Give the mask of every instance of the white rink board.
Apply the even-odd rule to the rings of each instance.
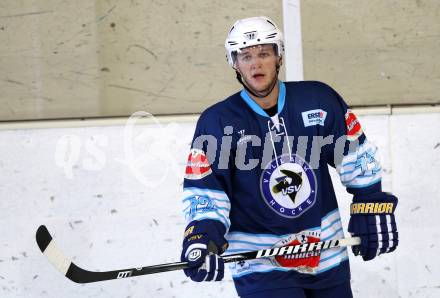
[[[229,273],[222,283],[195,284],[187,280],[182,272],[172,272],[85,285],[75,284],[58,274],[39,251],[34,239],[34,233],[40,224],[46,224],[60,247],[80,266],[93,270],[111,270],[179,261],[180,245],[184,224],[180,211],[181,182],[188,148],[195,122],[135,125],[131,138],[123,126],[13,130],[0,130],[0,297],[202,297],[237,297]],[[384,189],[395,193],[400,199],[397,214],[401,242],[397,252],[366,263],[350,255],[352,266],[352,283],[355,297],[440,297],[440,261],[437,256],[440,240],[439,222],[440,164],[440,113],[427,114],[359,116],[369,138],[379,145],[384,162]],[[343,219],[347,224],[350,198],[336,180],[335,187],[338,193]]]

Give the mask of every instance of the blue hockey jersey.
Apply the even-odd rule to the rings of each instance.
[[[183,197],[184,213],[188,223],[194,220],[216,220],[224,225],[229,246],[226,253],[236,253],[302,243],[322,241],[344,237],[337,201],[328,170],[328,165],[335,167],[348,191],[354,194],[381,191],[381,170],[376,158],[376,147],[367,140],[356,117],[339,95],[328,85],[317,81],[287,82],[279,81],[278,113],[271,117],[243,90],[210,107],[201,114],[197,124],[185,174]],[[239,296],[257,291],[291,287],[322,288],[338,284],[350,279],[347,248],[325,250],[320,254],[315,253],[246,261],[229,265]]]

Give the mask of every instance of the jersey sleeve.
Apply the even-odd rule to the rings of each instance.
[[[381,191],[381,166],[378,160],[378,151],[376,146],[368,140],[357,117],[350,109],[340,95],[331,88],[334,100],[332,100],[332,116],[329,134],[334,135],[334,142],[328,155],[328,161],[331,166],[335,167],[342,183],[346,187],[348,192],[355,195],[371,193]]]
[[[230,200],[228,195],[230,187],[230,172],[229,165],[223,168],[219,166],[221,142],[222,144],[223,129],[219,117],[205,112],[200,117],[197,124],[186,166],[183,187],[183,211],[187,224],[193,221],[212,220],[220,222],[225,228],[225,233],[229,230],[230,224],[229,214],[231,207]],[[231,152],[224,152],[227,156]]]

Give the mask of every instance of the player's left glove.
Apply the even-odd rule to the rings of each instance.
[[[394,213],[398,200],[394,195],[383,192],[379,192],[370,195],[360,196],[355,196],[350,209],[351,217],[349,223],[348,231],[353,235],[361,238],[361,245],[352,247],[353,253],[357,255],[361,254],[364,261],[371,260],[380,254],[387,253],[394,251],[398,244],[398,235]]]

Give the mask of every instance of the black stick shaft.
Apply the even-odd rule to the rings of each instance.
[[[188,268],[188,262],[179,262],[162,264],[150,266],[109,271],[92,271],[86,270],[76,265],[65,257],[61,251],[54,242],[49,232],[45,226],[40,226],[37,231],[36,236],[37,242],[41,250],[55,267],[68,278],[73,281],[79,283],[87,283],[132,277],[137,276],[179,270]],[[318,251],[326,249],[356,245],[360,245],[360,238],[359,237],[348,238],[301,244],[292,246],[286,246],[256,251],[253,251],[222,256],[223,261],[226,263],[263,258]]]

